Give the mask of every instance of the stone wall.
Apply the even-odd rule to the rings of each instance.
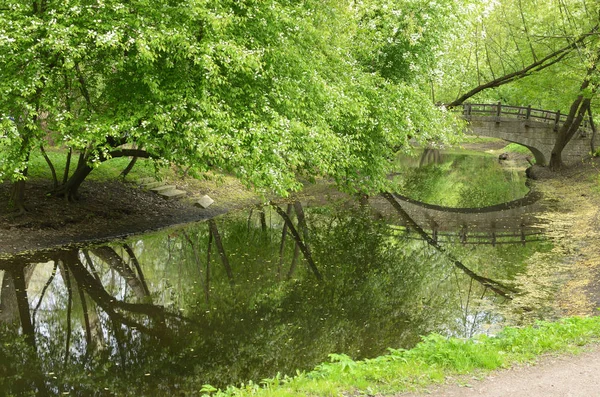
[[[470,135],[484,136],[497,138],[522,145],[530,149],[535,157],[537,164],[542,165],[548,164],[557,133],[554,129],[554,124],[532,121],[522,120],[511,118],[498,118],[487,116],[471,116],[469,119],[469,127],[466,132]],[[591,149],[591,134],[587,134],[579,131],[567,145],[564,150],[562,156],[564,162],[568,164],[580,161],[590,153]]]

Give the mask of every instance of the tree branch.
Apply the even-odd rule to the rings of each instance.
[[[109,154],[111,158],[122,157],[133,157],[150,158],[151,154],[144,150],[140,149],[120,149],[113,151],[109,152]]]
[[[497,87],[511,82],[527,76],[534,72],[542,70],[556,63],[561,60],[587,38],[598,30],[598,24],[590,32],[582,35],[574,42],[556,51],[518,71],[507,74],[484,84],[479,85],[445,106],[452,107],[461,105],[466,100],[484,90]]]

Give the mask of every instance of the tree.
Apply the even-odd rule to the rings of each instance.
[[[473,3],[466,8],[472,12],[463,28],[466,33],[457,37],[447,47],[448,56],[444,62],[444,87],[440,89],[446,103],[456,106],[473,97],[483,100],[502,101],[515,105],[532,105],[547,109],[570,109],[568,117],[558,133],[555,147],[550,162],[550,169],[562,168],[561,152],[577,130],[589,106],[591,115],[592,100],[596,90],[598,50],[600,44],[598,31],[600,10],[598,4],[580,0],[569,2],[557,1],[504,0],[490,5]]]
[[[2,115],[0,179],[18,181],[26,180],[29,153],[50,137],[66,147],[79,159],[74,171],[67,169],[54,194],[76,199],[79,187],[92,170],[103,162],[119,156],[147,157],[159,164],[188,164],[197,172],[215,169],[233,173],[257,189],[271,189],[282,195],[301,186],[297,176],[329,175],[349,190],[379,190],[385,183],[389,159],[397,149],[407,147],[409,138],[440,138],[452,128],[451,120],[433,107],[413,77],[421,59],[431,59],[432,44],[422,45],[434,35],[414,23],[429,13],[441,20],[447,13],[446,8],[421,9],[410,0],[389,1],[398,11],[409,5],[411,11],[400,19],[407,22],[394,32],[411,48],[409,68],[393,70],[382,64],[373,69],[365,68],[365,47],[375,43],[381,48],[382,36],[364,34],[365,11],[350,1],[256,2],[251,0],[210,2],[201,0],[147,2],[140,0],[125,3],[114,1],[42,0],[32,3],[21,0],[8,0],[0,11],[0,111]],[[399,49],[390,56],[397,61],[409,52]],[[363,48],[357,49],[356,42],[362,40]]]

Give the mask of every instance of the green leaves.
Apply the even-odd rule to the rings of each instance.
[[[106,160],[105,152],[125,144],[139,144],[160,162],[190,165],[199,170],[216,169],[233,173],[247,184],[282,194],[301,188],[298,176],[329,175],[348,191],[383,189],[390,159],[398,149],[407,148],[410,138],[440,139],[454,128],[449,117],[433,107],[416,78],[429,68],[441,24],[451,13],[450,1],[424,5],[411,0],[372,0],[359,4],[335,1],[277,2],[184,0],[177,2],[118,2],[48,1],[45,8],[33,10],[19,0],[12,0],[0,12],[0,114],[24,117],[28,126],[25,152],[51,133],[64,145],[83,152],[87,162]],[[4,147],[2,157],[13,158],[15,154]],[[2,178],[7,178],[9,165],[5,165]]]

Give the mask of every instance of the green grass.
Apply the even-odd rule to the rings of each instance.
[[[130,160],[128,157],[113,158],[101,164],[96,168],[92,172],[88,177],[92,180],[113,180],[119,177],[122,170],[126,168]],[[145,177],[166,177],[172,174],[172,170],[162,169],[157,174],[153,163],[150,159],[138,159],[134,167],[127,177],[130,181]],[[43,157],[40,151],[34,151],[31,155],[29,164],[28,177],[34,179],[41,179],[52,180],[52,175],[46,161]],[[56,148],[47,148],[46,151],[54,166],[59,180],[62,180],[67,157],[67,151]],[[70,173],[73,173],[77,164],[78,156],[74,155],[71,160]]]
[[[532,154],[530,150],[526,147],[522,145],[514,143],[509,143],[503,150],[504,152],[515,153],[527,154],[531,155]]]
[[[330,355],[331,362],[322,364],[309,373],[300,372],[294,377],[276,377],[263,380],[260,384],[250,383],[239,388],[233,387],[217,391],[208,384],[200,391],[207,395],[220,397],[233,396],[321,396],[390,394],[407,391],[420,390],[429,385],[443,382],[448,376],[467,375],[482,375],[494,369],[505,368],[521,363],[533,361],[541,355],[547,353],[581,352],[584,345],[597,342],[600,336],[600,317],[581,318],[574,317],[563,319],[555,323],[541,322],[536,325],[522,328],[508,327],[494,337],[481,336],[470,340],[447,338],[434,334],[424,338],[416,347],[410,350],[391,350],[389,354],[373,359],[355,361],[344,355]]]

